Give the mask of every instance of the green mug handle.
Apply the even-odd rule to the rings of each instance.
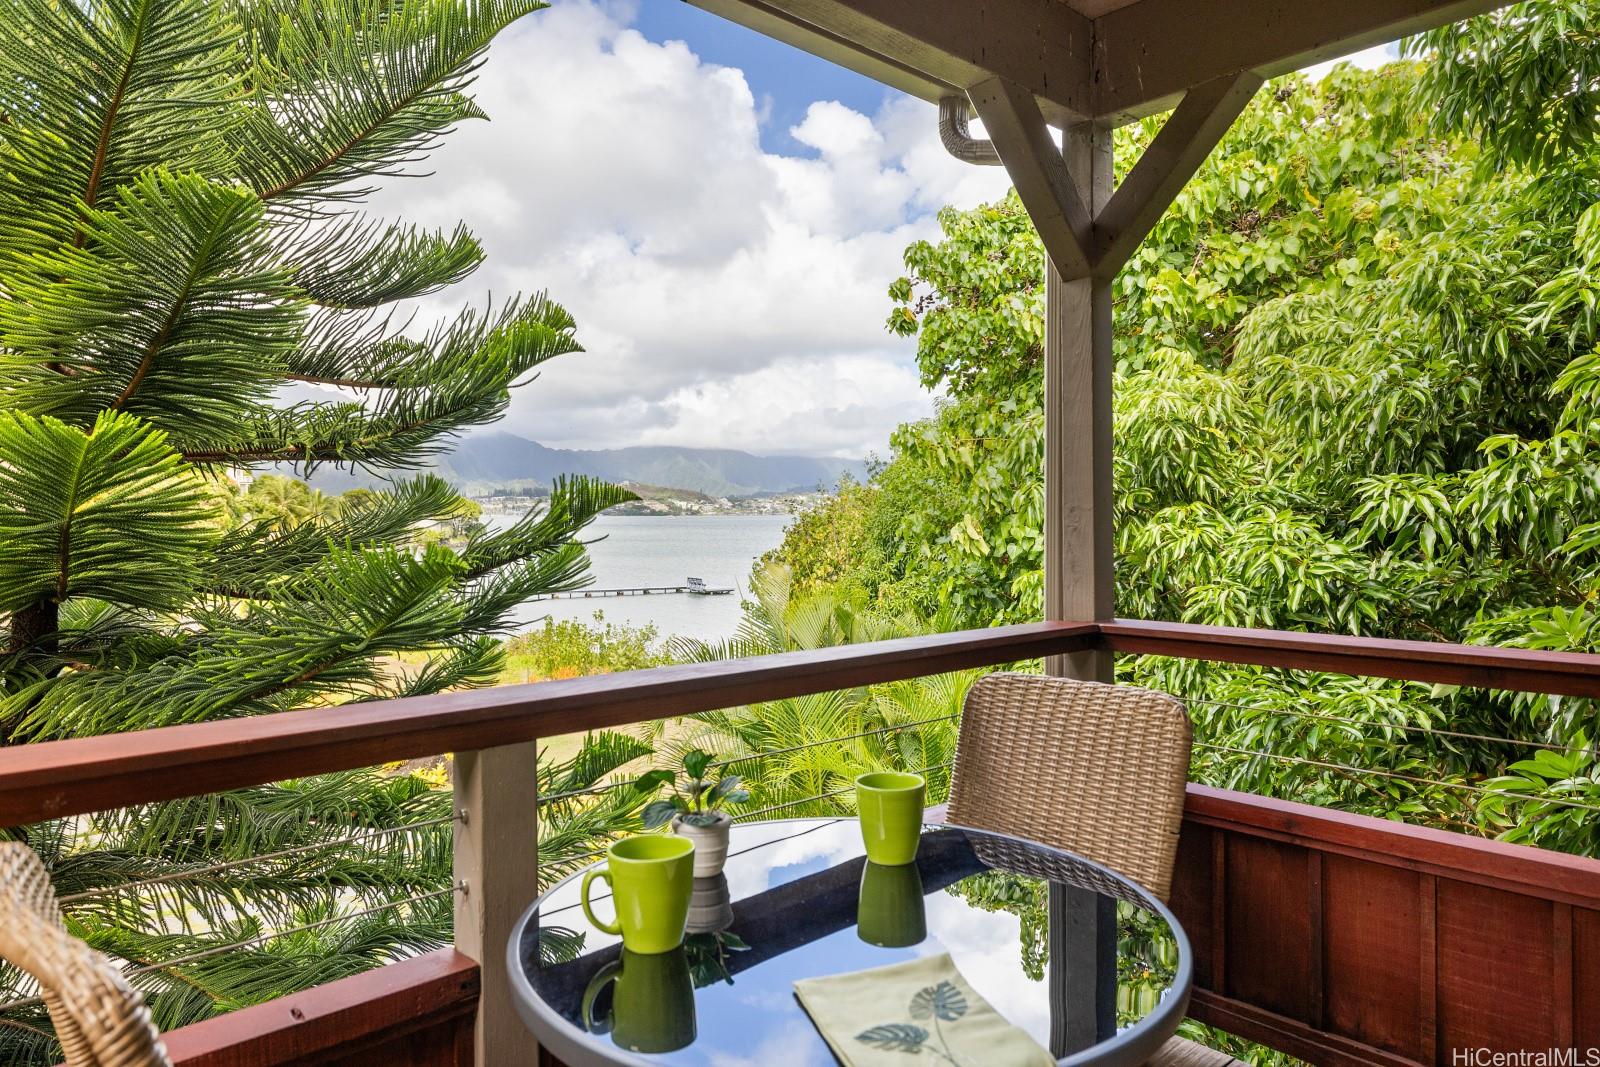
[[[603,878],[615,896],[615,886],[608,868],[596,868],[587,872],[582,880],[580,897],[583,911],[591,923],[603,932],[618,936],[623,933],[620,921],[609,924],[599,919],[592,909],[589,894],[592,881],[597,878]]]
[[[586,989],[581,1002],[581,1019],[585,1029],[591,1033],[604,1033],[610,1030],[611,1026],[609,1018],[603,1022],[603,1029],[597,1029],[597,1025],[592,1013],[595,1001],[606,984],[616,979],[621,973],[621,961],[614,960],[604,965],[591,980]]]

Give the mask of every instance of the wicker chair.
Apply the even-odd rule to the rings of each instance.
[[[1168,695],[1139,688],[1012,673],[983,676],[970,690],[963,713],[947,816],[952,823],[1016,835],[1069,849],[1131,878],[1164,900],[1169,896],[1182,817],[1191,746],[1191,725],[1182,704]],[[1146,1067],[1238,1067],[1234,1057],[1176,1036],[1163,1045]]]
[[[109,960],[66,932],[46,870],[37,856],[23,844],[0,842],[0,956],[38,981],[69,1067],[172,1067],[143,1001]]]
[[[1115,869],[1165,900],[1169,896],[1182,815],[1191,744],[1190,723],[1182,705],[1170,696],[1144,689],[1013,673],[996,673],[977,680],[966,699],[950,793],[948,819],[958,824],[1014,834],[1064,848]]]

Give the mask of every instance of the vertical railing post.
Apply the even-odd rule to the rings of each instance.
[[[1113,618],[1112,441],[1112,292],[1110,279],[1094,275],[1065,281],[1048,259],[1045,299],[1045,616],[1046,620],[1101,621]],[[1062,137],[1066,166],[1091,217],[1100,211],[1112,195],[1112,136],[1108,127],[1086,122],[1068,129]],[[1112,681],[1110,653],[1091,651],[1049,658],[1045,670],[1052,675],[1102,681]]]
[[[1112,440],[1113,312],[1111,279],[1094,275],[1065,281],[1047,257],[1045,300],[1045,619],[1099,622],[1113,618]],[[1049,892],[1050,952],[1049,979],[1053,994],[1052,1053],[1063,1057],[1097,1041],[1114,1006],[1115,987],[1080,976],[1114,972],[1115,914],[1101,905],[1093,893],[1075,892],[1052,882]],[[1086,122],[1064,131],[1062,149],[1068,171],[1091,218],[1099,214],[1113,191],[1112,136],[1108,127]],[[1108,683],[1114,679],[1111,654],[1100,649],[1047,658],[1046,674]],[[1100,958],[1093,968],[1080,963],[1085,955]]]
[[[479,962],[481,991],[475,1030],[475,1065],[484,1067],[537,1062],[537,1049],[513,1008],[505,952],[515,922],[538,893],[536,741],[455,754],[453,772],[455,809],[454,870],[457,886],[454,935],[457,950]]]

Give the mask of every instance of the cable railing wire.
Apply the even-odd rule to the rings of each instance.
[[[356,844],[402,833],[411,832],[448,824],[456,820],[455,814],[397,826],[362,832],[324,841],[184,870],[141,880],[97,888],[63,896],[58,899],[58,904],[67,905],[124,893],[133,890],[175,883],[206,875],[351,844]]]
[[[1249,705],[1200,697],[1185,697],[1185,703],[1219,707],[1266,715],[1283,715],[1345,724],[1368,728],[1393,730],[1467,740],[1544,749],[1565,754],[1569,747],[1553,743],[1458,731],[1409,724],[1364,720],[1290,708]]]
[[[758,816],[845,794],[853,791],[856,787],[852,784],[835,790],[747,812],[742,812],[733,817],[736,822],[752,819]],[[945,761],[916,769],[910,773],[920,774],[937,769],[950,768],[952,761]]]
[[[1453,782],[1381,769],[1361,767],[1329,761],[1199,741],[1193,741],[1193,747],[1198,748],[1309,766],[1350,774],[1374,776],[1417,784],[1466,791],[1484,795],[1505,797],[1515,800],[1600,812],[1600,805],[1541,794],[1522,793],[1517,791],[1496,789],[1464,782]]]
[[[722,768],[770,757],[789,754],[817,747],[891,733],[925,725],[954,720],[956,715],[951,714],[887,726],[854,734],[830,738],[777,749],[765,750],[711,763],[709,767]],[[637,785],[642,780],[637,778],[540,796],[538,803],[543,804],[580,796],[606,793],[614,790]]]
[[[884,727],[859,733],[749,754],[715,762],[710,766],[725,767],[773,756],[782,755],[830,744],[884,734],[940,722],[953,721],[957,715],[951,714]]]

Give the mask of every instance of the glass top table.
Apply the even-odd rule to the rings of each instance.
[[[1019,839],[950,825],[926,826],[915,864],[903,868],[868,864],[854,818],[784,820],[734,825],[724,876],[696,880],[685,946],[657,957],[622,953],[619,939],[587,924],[579,902],[580,872],[553,886],[520,918],[507,949],[516,1009],[540,1044],[571,1067],[611,1064],[827,1067],[838,1062],[792,992],[795,980],[858,971],[947,952],[971,987],[1066,1066],[1134,1067],[1145,1062],[1176,1029],[1190,998],[1192,958],[1186,935],[1169,910],[1132,881],[1070,853]]]

